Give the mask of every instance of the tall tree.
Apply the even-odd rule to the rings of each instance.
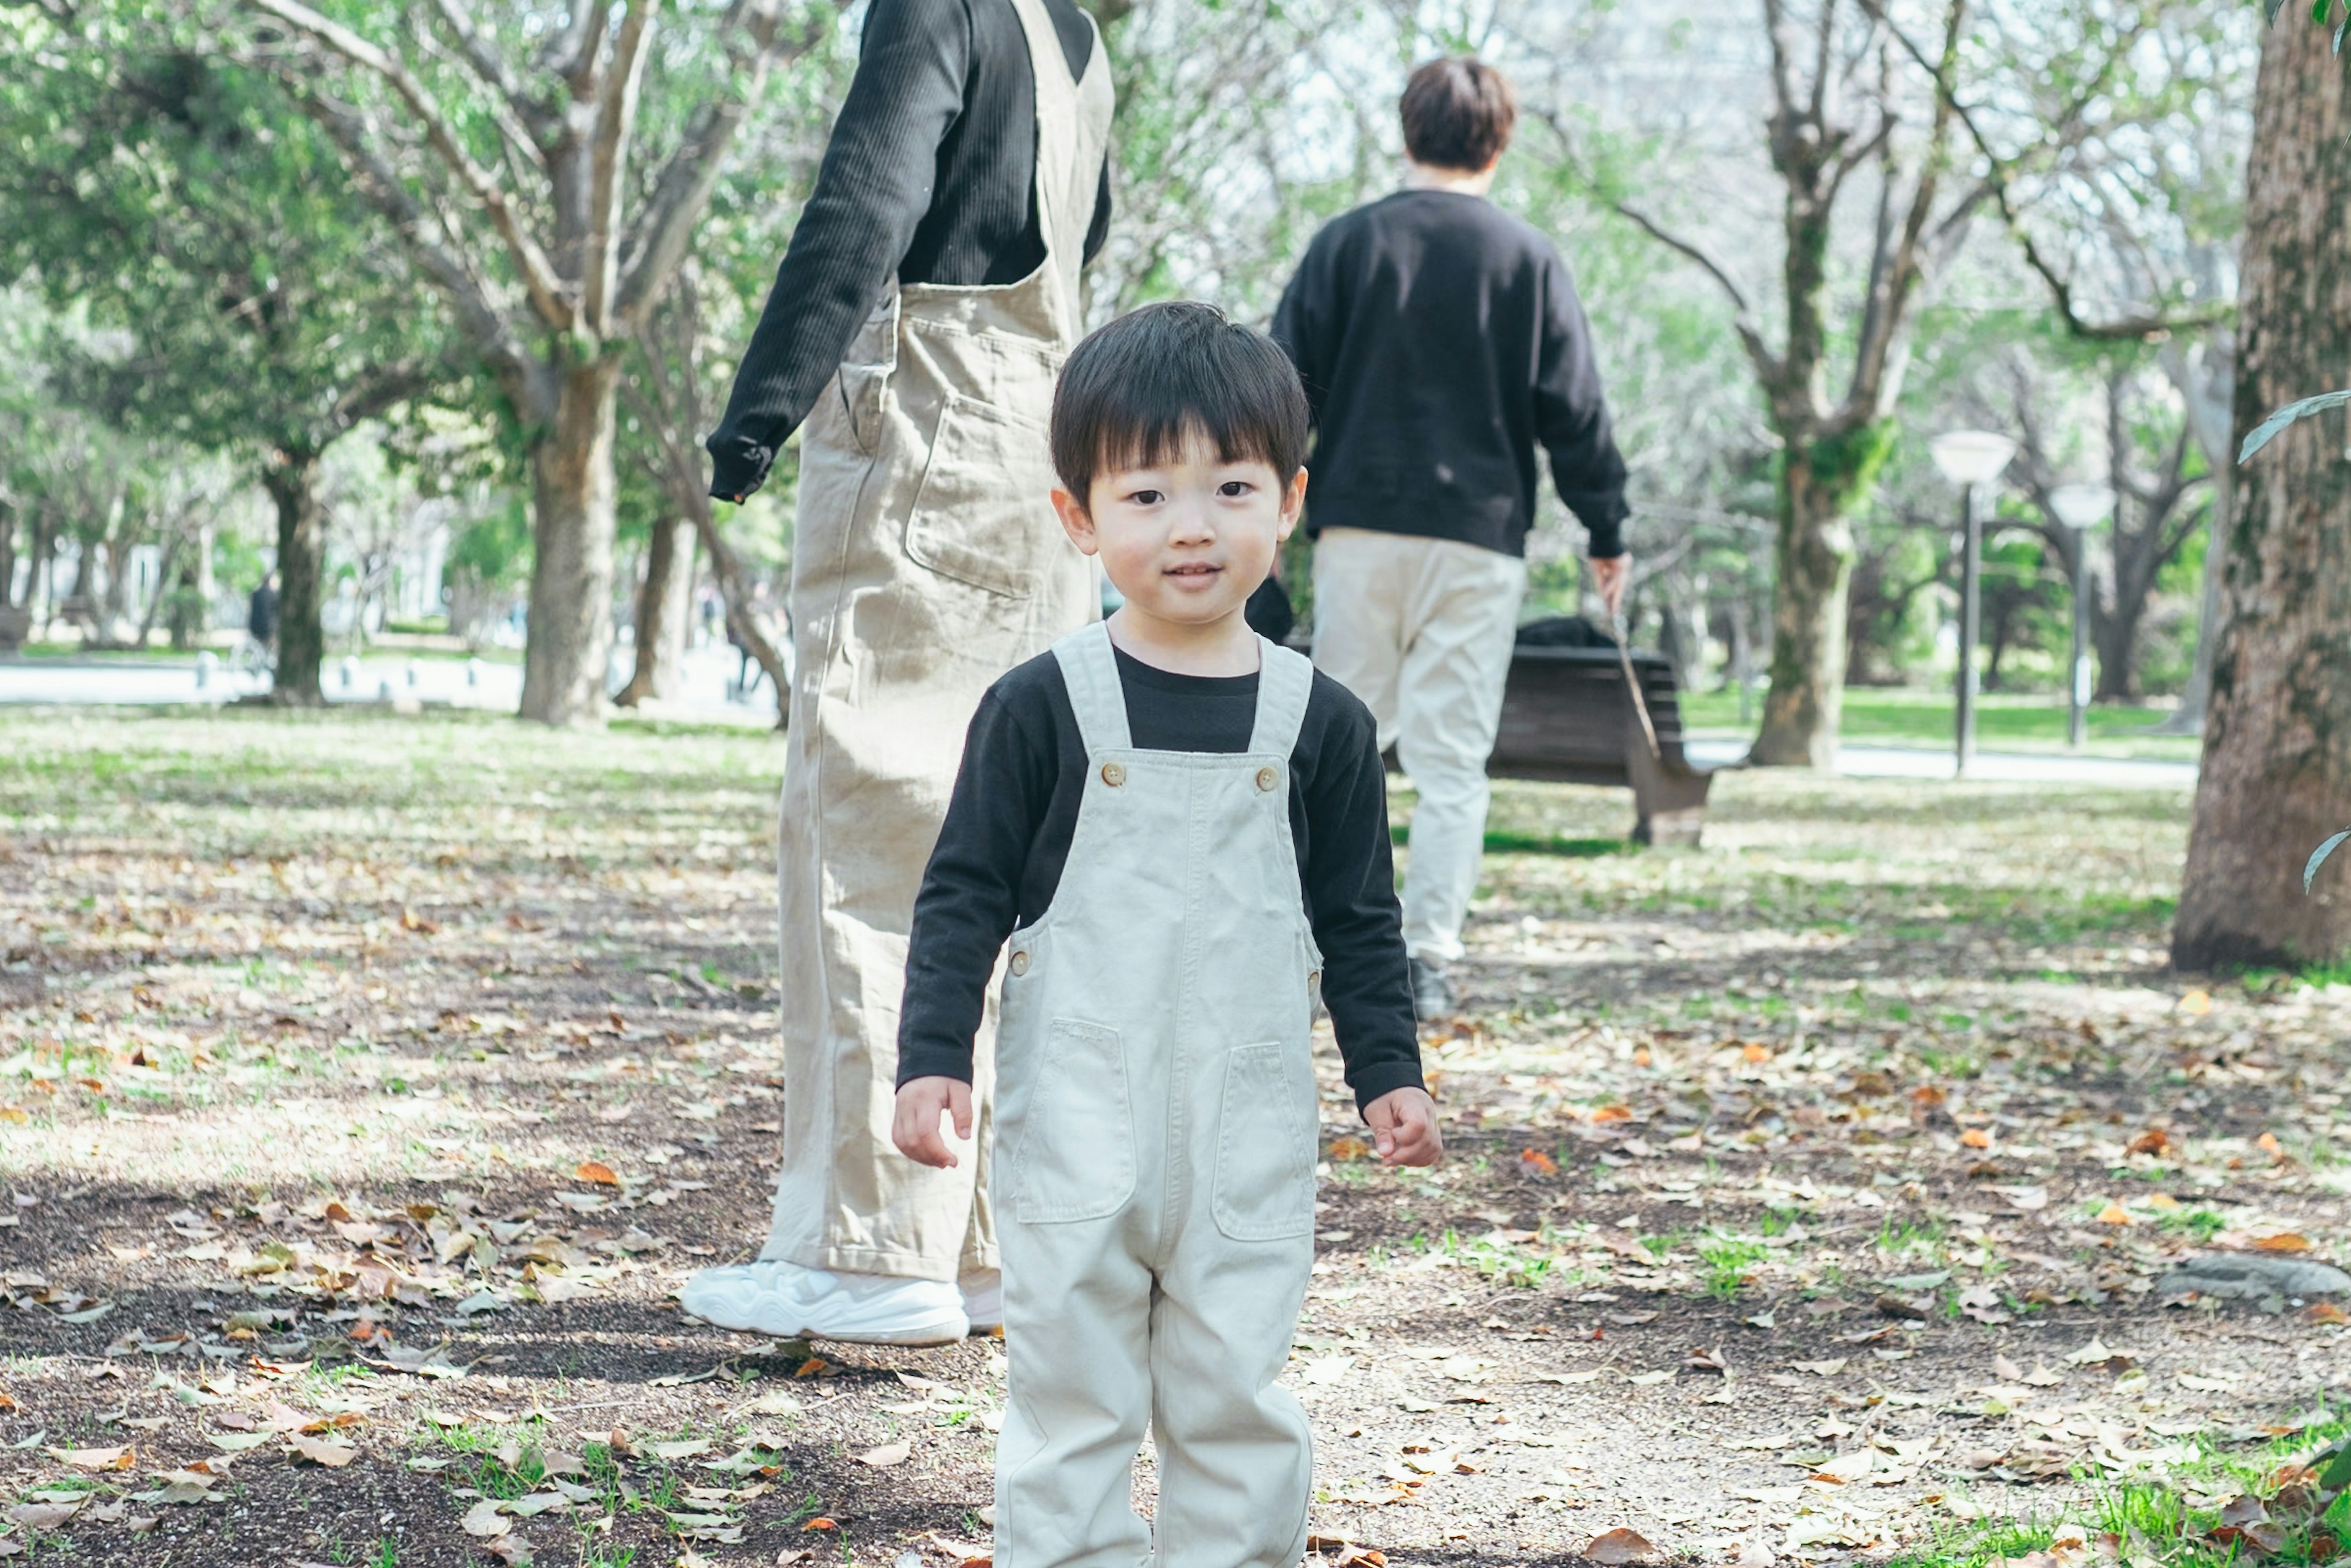
[[[1781,448],[1771,687],[1752,758],[1757,764],[1830,767],[1835,763],[1847,649],[1847,595],[1855,553],[1851,517],[1891,448],[1910,326],[1925,284],[1959,246],[1982,187],[1949,197],[1954,109],[1949,84],[1956,78],[1970,20],[1968,0],[1948,0],[1936,49],[1905,59],[1897,30],[1873,0],[1820,0],[1807,20],[1786,0],[1761,0],[1770,61],[1766,144],[1781,185],[1780,329],[1775,344],[1748,287],[1708,246],[1674,231],[1644,204],[1619,196],[1615,211],[1711,276],[1733,302],[1738,335],[1763,395],[1767,422]],[[1847,301],[1837,301],[1839,204],[1874,184],[1866,262]],[[1924,97],[1923,124],[1906,123]]]
[[[0,99],[0,138],[16,151],[0,170],[0,268],[27,270],[58,304],[85,308],[128,340],[121,352],[70,354],[59,376],[66,393],[102,409],[109,422],[245,455],[276,507],[281,598],[277,698],[293,704],[319,702],[319,601],[326,515],[316,485],[324,453],[350,429],[463,374],[446,360],[446,319],[362,206],[318,172],[333,153],[265,78],[191,52],[153,46],[162,33],[146,7],[124,3],[71,30],[25,16],[23,67]]]
[[[2351,957],[2351,883],[2332,864],[2309,897],[2301,884],[2302,854],[2351,821],[2351,465],[2344,464],[2345,414],[2337,409],[2291,424],[2243,467],[2228,556],[2199,788],[2172,950],[2175,964],[2197,970],[2230,964],[2298,964]],[[2250,431],[2274,409],[2338,385],[2351,357],[2351,80],[2325,28],[2274,22],[2262,47],[2248,180],[2235,423]]]
[[[788,26],[780,0],[681,7],[676,33],[658,44],[660,0],[574,0],[558,26],[538,7],[505,8],[485,19],[465,0],[411,5],[342,0],[319,10],[293,0],[234,0],[251,19],[249,56],[274,72],[339,149],[345,172],[446,296],[466,337],[497,382],[523,431],[531,480],[535,549],[521,715],[551,724],[591,720],[602,713],[613,573],[615,408],[622,349],[673,280],[737,131],[753,112],[774,66],[810,47],[824,33],[820,20]],[[649,178],[631,172],[648,142],[669,145]]]

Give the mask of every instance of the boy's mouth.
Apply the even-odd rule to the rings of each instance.
[[[1184,563],[1165,569],[1163,575],[1181,579],[1196,580],[1207,578],[1220,573],[1224,569],[1220,566],[1208,563]]]

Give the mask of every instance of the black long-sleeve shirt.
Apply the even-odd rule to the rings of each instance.
[[[1035,202],[1035,83],[1025,33],[1009,0],[872,0],[862,36],[860,59],[811,193],[735,382],[724,419],[706,443],[714,459],[713,496],[734,500],[757,491],[788,437],[803,421],[893,276],[908,284],[999,285],[1025,278],[1044,260],[1045,246]],[[1071,72],[1081,77],[1093,49],[1093,32],[1072,0],[1044,0]],[[1101,248],[1111,214],[1107,161],[1083,253],[1089,260]]]
[[[1309,528],[1356,528],[1453,539],[1520,556],[1535,507],[1537,443],[1548,450],[1559,495],[1588,529],[1593,558],[1621,555],[1626,470],[1614,440],[1585,318],[1561,256],[1539,231],[1480,197],[1447,191],[1405,190],[1335,218],[1317,235],[1280,303],[1272,330],[1301,372],[1318,429],[1307,513]]]
[[[973,1042],[997,956],[1011,932],[1042,915],[1051,903],[1070,852],[1089,770],[1086,748],[1059,664],[1050,653],[1016,668],[990,687],[972,722],[951,805],[914,905],[901,1020],[898,1083],[930,1075],[971,1080]],[[1321,989],[1359,1106],[1399,1088],[1423,1086],[1374,721],[1364,704],[1330,677],[1316,674],[1291,760],[1289,811],[1307,912],[1324,960]],[[1162,672],[1121,653],[1116,655],[1133,743],[1137,748],[1230,754],[1245,751],[1253,733],[1259,676],[1199,677]]]

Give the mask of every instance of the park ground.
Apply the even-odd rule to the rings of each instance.
[[[1318,1265],[1289,1375],[1317,1432],[1316,1551],[1332,1568],[1510,1568],[1592,1560],[2173,1565],[2325,1560],[2350,1528],[2297,1514],[2295,1460],[2351,1426],[2345,1312],[2328,1300],[2168,1298],[2158,1282],[2183,1257],[2342,1260],[2351,1142],[2340,1078],[2351,990],[2324,975],[2175,977],[2163,958],[2189,804],[2184,792],[1728,774],[1719,779],[1703,850],[1636,851],[1624,793],[1512,784],[1499,791],[1464,1018],[1426,1044],[1453,1158],[1434,1173],[1379,1169],[1328,1062]],[[0,1558],[112,1565],[870,1564],[950,1568],[984,1557],[1003,1360],[994,1343],[903,1353],[733,1336],[681,1317],[673,1292],[691,1270],[747,1256],[763,1233],[782,1094],[773,1053],[772,843],[780,747],[769,735],[626,723],[588,736],[470,714],[0,713]]]

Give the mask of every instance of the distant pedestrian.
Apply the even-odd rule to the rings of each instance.
[[[1459,997],[1447,967],[1462,956],[1461,931],[1479,873],[1489,794],[1486,779],[1526,580],[1525,537],[1534,517],[1538,444],[1549,452],[1555,487],[1587,529],[1594,581],[1613,614],[1623,595],[1625,467],[1614,441],[1585,319],[1564,263],[1547,237],[1486,199],[1517,117],[1511,89],[1499,73],[1475,59],[1445,58],[1415,71],[1400,102],[1408,161],[1404,190],[1335,218],[1317,235],[1280,302],[1272,329],[1304,380],[1317,427],[1307,526],[1315,538],[1313,661],[1366,703],[1417,791],[1403,906],[1416,1003],[1424,1018],[1454,1011]]]
[[[274,570],[267,573],[250,596],[248,613],[248,634],[265,650],[274,649],[279,610],[279,594],[277,575]]]

